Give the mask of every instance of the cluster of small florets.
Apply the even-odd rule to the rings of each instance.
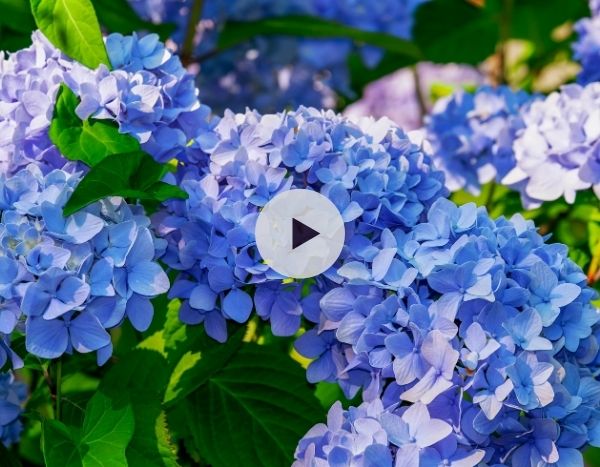
[[[426,137],[431,145],[436,166],[445,172],[447,187],[452,191],[463,189],[475,194],[479,193],[482,184],[492,181],[500,181],[513,168],[515,163],[512,145],[517,133],[524,126],[520,114],[531,99],[524,91],[516,92],[505,86],[496,87],[483,86],[474,93],[460,91],[447,98],[439,100],[426,120]]]
[[[600,313],[589,303],[596,293],[586,286],[586,279],[581,269],[568,259],[565,245],[545,243],[532,224],[519,216],[492,221],[484,209],[471,204],[460,207],[441,197],[429,209],[426,222],[416,225],[408,232],[389,226],[375,243],[357,234],[350,239],[349,253],[336,273],[345,279],[342,285],[325,293],[318,302],[321,312],[318,326],[299,337],[295,348],[304,356],[315,359],[307,369],[312,380],[338,381],[350,397],[362,386],[365,400],[381,399],[384,407],[392,411],[401,403],[400,411],[423,411],[448,425],[447,430],[432,430],[427,436],[443,436],[420,445],[414,439],[419,427],[410,427],[410,420],[383,425],[393,452],[404,452],[403,442],[425,463],[429,458],[450,462],[458,444],[471,454],[482,449],[488,464],[535,465],[542,459],[560,466],[583,465],[579,450],[588,444],[600,445],[600,424],[593,408],[600,402],[600,383],[595,379]],[[308,455],[324,458],[347,446],[345,438],[328,435],[322,429],[317,437],[311,431],[301,443],[297,455],[306,461]],[[402,280],[391,269],[395,263],[404,265]],[[382,441],[366,441],[355,455],[364,455],[365,446]],[[475,465],[482,457],[474,456],[467,465]]]
[[[563,197],[569,203],[573,203],[578,191],[592,188],[600,197],[600,129],[599,125],[600,83],[592,83],[583,87],[576,84],[563,86],[560,90],[551,94],[543,100],[537,100],[521,113],[524,127],[513,143],[513,147],[516,166],[503,178],[503,183],[516,188],[520,191],[524,205],[529,208],[539,206],[546,201],[552,201]]]
[[[22,407],[27,395],[27,389],[25,384],[15,380],[14,376],[12,372],[0,373],[0,442],[6,447],[18,442],[22,429],[22,424],[20,418],[23,410]]]
[[[186,74],[178,59],[160,43],[154,34],[143,37],[112,35],[107,38],[107,49],[115,71],[110,71],[103,65],[96,70],[91,70],[71,60],[50,44],[39,31],[32,35],[33,43],[30,47],[0,58],[1,83],[0,88],[0,130],[3,136],[0,142],[0,172],[14,173],[33,161],[47,171],[57,168],[66,168],[67,162],[50,140],[48,133],[58,89],[64,82],[83,100],[77,109],[78,116],[115,120],[122,132],[130,134],[142,143],[142,148],[159,161],[165,161],[175,157],[184,160],[195,160],[203,154],[201,148],[202,144],[211,144],[211,124],[208,108],[200,105],[197,99],[192,77]]]
[[[221,29],[227,21],[249,21],[287,15],[308,15],[320,17],[364,30],[382,32],[404,38],[410,38],[415,8],[427,0],[380,1],[376,2],[349,0],[332,2],[287,0],[251,2],[210,0],[203,4],[203,17],[196,29],[194,55],[200,64],[198,78],[201,100],[219,113],[227,109],[242,111],[247,107],[255,108],[262,112],[275,112],[281,109],[303,105],[319,107],[333,107],[336,101],[335,92],[352,95],[347,61],[350,53],[357,50],[350,41],[341,39],[330,40],[287,37],[261,37],[213,56]],[[178,27],[171,38],[181,47],[185,40],[192,0],[179,1],[129,0],[139,14],[155,22],[174,23]],[[367,66],[375,66],[383,56],[381,50],[373,47],[363,47],[358,50]]]
[[[578,36],[577,40],[573,44],[574,58],[580,63],[582,68],[577,78],[578,82],[583,85],[600,80],[600,67],[599,63],[600,57],[600,4],[595,0],[590,0],[591,18],[584,18],[580,20],[575,24],[574,28]]]
[[[27,351],[42,358],[57,358],[65,353],[98,351],[98,364],[104,363],[112,353],[111,340],[107,330],[119,325],[126,318],[140,331],[147,329],[153,317],[153,307],[149,299],[168,291],[169,280],[155,259],[161,253],[163,241],[155,239],[149,229],[149,221],[140,207],[128,205],[120,198],[109,198],[91,205],[71,216],[63,217],[63,207],[80,178],[79,174],[73,175],[57,169],[44,176],[39,168],[33,164],[13,175],[0,177],[0,301],[0,330],[5,336],[24,326]]]
[[[372,466],[385,467],[394,465],[404,467],[458,465],[462,467],[473,467],[483,460],[485,453],[482,449],[475,449],[459,444],[451,424],[439,418],[433,418],[426,405],[417,403],[410,406],[396,407],[385,410],[381,401],[377,399],[345,411],[339,402],[335,403],[329,411],[326,424],[321,423],[313,427],[300,442],[295,453],[296,459],[292,467],[363,466]]]
[[[275,335],[293,335],[299,328],[302,315],[314,322],[318,320],[318,288],[326,289],[342,279],[333,269],[316,279],[315,292],[305,299],[301,295],[301,282],[283,283],[283,278],[262,261],[255,244],[254,229],[259,210],[276,194],[295,188],[313,189],[328,197],[342,214],[349,239],[355,231],[377,242],[385,225],[392,225],[401,230],[409,230],[422,220],[434,200],[444,194],[442,173],[432,170],[427,156],[390,122],[366,120],[358,126],[331,112],[302,108],[296,111],[273,115],[227,113],[216,128],[221,140],[210,152],[210,164],[208,168],[183,167],[177,176],[179,185],[189,193],[189,199],[171,201],[153,218],[157,233],[169,242],[163,261],[172,268],[181,272],[170,292],[170,296],[183,299],[180,318],[191,325],[204,322],[208,334],[220,341],[226,340],[225,318],[245,323],[254,308],[263,319],[270,319]],[[389,274],[390,281],[400,280],[405,266],[394,263]],[[245,290],[249,285],[255,289],[254,300]]]

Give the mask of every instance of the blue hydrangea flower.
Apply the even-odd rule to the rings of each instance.
[[[0,373],[0,441],[7,447],[19,441],[22,430],[21,415],[23,411],[22,406],[27,396],[27,390],[26,385],[16,380],[12,372]]]
[[[600,68],[597,61],[600,57],[600,22],[599,18],[600,10],[600,5],[597,0],[589,0],[592,18],[584,18],[580,20],[575,24],[574,29],[578,36],[577,40],[573,44],[574,58],[580,63],[582,68],[577,78],[578,82],[583,85],[591,83],[600,80]]]
[[[55,168],[73,170],[49,139],[48,131],[59,86],[64,82],[83,100],[76,110],[81,119],[89,117],[114,120],[118,124],[122,133],[130,134],[142,143],[142,148],[159,161],[166,161],[172,158],[195,160],[205,157],[202,148],[214,145],[213,121],[209,109],[198,102],[192,76],[187,74],[177,58],[153,34],[140,39],[137,35],[126,37],[116,34],[107,37],[107,50],[115,70],[110,72],[104,66],[91,70],[71,60],[51,45],[38,30],[32,37],[33,43],[30,47],[0,58],[1,81],[0,90],[0,130],[3,136],[0,140],[0,173],[14,173],[33,161],[47,172]]]
[[[448,423],[441,419],[433,417],[424,404],[417,403],[409,407],[383,409],[382,400],[376,399],[345,411],[339,402],[335,403],[329,411],[326,424],[315,425],[300,441],[296,450],[294,467],[351,465],[389,467],[393,466],[410,467],[422,465],[426,466],[459,465],[463,467],[473,467],[483,459],[485,452],[480,449],[468,450],[458,446],[457,437]]]
[[[563,86],[560,91],[554,92],[543,100],[537,100],[522,112],[524,128],[514,141],[515,167],[503,178],[502,183],[511,186],[520,191],[523,202],[526,207],[539,207],[543,202],[564,198],[569,203],[573,203],[577,192],[592,187],[598,196],[600,192],[600,154],[599,150],[600,128],[597,123],[600,83],[591,83],[584,87],[576,84]]]
[[[344,280],[329,287],[320,298],[321,315],[316,324],[298,339],[295,349],[323,371],[316,372],[309,367],[311,381],[331,381],[333,376],[350,398],[362,387],[364,401],[381,401],[386,412],[406,410],[405,414],[385,415],[378,419],[388,435],[388,450],[402,455],[395,465],[476,465],[484,459],[488,465],[530,466],[542,459],[560,466],[583,465],[577,451],[588,445],[600,445],[598,422],[594,409],[600,393],[600,383],[594,377],[598,371],[600,313],[590,302],[597,294],[586,285],[586,276],[568,257],[565,245],[547,244],[531,222],[516,214],[512,219],[491,219],[483,208],[467,205],[459,207],[441,197],[428,208],[427,219],[408,230],[393,228],[376,241],[357,240],[337,268]],[[427,431],[426,442],[420,443],[417,428],[399,420],[420,406],[441,423],[448,423],[447,438],[427,438],[445,432],[441,427]],[[413,271],[409,281],[392,282],[374,271],[381,267],[372,259],[380,254],[383,243],[390,256],[385,263],[400,262]],[[299,460],[328,458],[318,441],[303,439],[296,454]],[[349,264],[354,274],[343,274]],[[360,457],[356,465],[365,465]],[[428,417],[418,417],[424,424]]]
[[[302,316],[314,316],[315,304],[304,301],[299,282],[282,283],[282,277],[265,265],[256,248],[254,229],[259,210],[276,194],[295,188],[311,188],[328,197],[342,213],[349,239],[356,233],[347,250],[361,251],[362,259],[375,266],[370,281],[384,281],[392,287],[411,283],[416,272],[399,261],[390,261],[397,249],[388,246],[396,241],[387,225],[403,231],[409,230],[424,218],[429,206],[444,193],[442,173],[432,169],[428,157],[390,122],[365,120],[359,126],[334,113],[301,108],[296,111],[264,116],[254,112],[238,115],[228,112],[215,128],[220,140],[210,152],[210,164],[183,165],[175,177],[190,197],[184,201],[170,201],[154,217],[155,230],[169,243],[162,261],[180,273],[169,296],[182,299],[181,318],[188,324],[204,323],[208,334],[218,340],[225,340],[225,318],[244,323],[254,308],[263,319],[269,319],[275,335],[293,335],[299,328]],[[348,268],[326,272],[314,287],[313,294],[322,294],[349,273]],[[253,298],[244,289],[254,285]],[[319,374],[331,373],[324,367],[318,370]]]
[[[517,133],[523,126],[520,114],[532,99],[523,91],[516,92],[505,86],[496,87],[482,86],[473,94],[463,91],[459,91],[448,97],[440,100],[436,103],[430,115],[426,117],[426,137],[432,148],[435,163],[446,174],[446,185],[452,191],[463,189],[475,194],[480,192],[481,185],[493,181],[500,181],[515,166],[512,144]]]
[[[114,197],[98,202],[67,218],[63,217],[63,207],[81,176],[57,170],[44,175],[37,165],[32,164],[13,175],[0,177],[0,188],[2,193],[0,227],[0,295],[2,302],[0,310],[0,332],[7,337],[15,330],[25,331],[26,350],[41,358],[57,358],[65,353],[98,351],[98,363],[103,363],[112,352],[109,329],[119,325],[127,317],[135,328],[142,331],[149,327],[153,314],[150,299],[168,291],[169,279],[155,260],[162,251],[164,245],[151,234],[148,221],[140,207],[127,205],[122,199]],[[10,358],[14,366],[20,363],[12,355],[7,341],[3,341],[0,353],[2,365]]]

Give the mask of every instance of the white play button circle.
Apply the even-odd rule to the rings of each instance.
[[[275,271],[285,276],[298,279],[312,277],[322,273],[331,267],[340,255],[344,244],[345,234],[343,220],[335,205],[326,197],[314,191],[302,189],[295,189],[277,195],[266,204],[258,216],[255,233],[258,250],[266,263]]]

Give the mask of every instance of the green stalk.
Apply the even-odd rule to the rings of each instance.
[[[197,25],[201,19],[202,15],[204,0],[195,0],[190,11],[185,35],[180,55],[183,65],[187,66],[192,62],[194,45],[194,39],[196,32]]]
[[[60,421],[61,417],[62,401],[62,359],[58,359],[56,365],[56,380],[55,387],[56,391],[55,398],[56,396],[55,407],[55,418]]]

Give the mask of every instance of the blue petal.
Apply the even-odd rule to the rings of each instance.
[[[62,319],[46,320],[41,317],[29,317],[26,323],[26,347],[29,352],[41,358],[58,358],[67,350],[68,344],[68,332]]]
[[[245,292],[239,289],[235,289],[227,294],[223,301],[223,311],[226,316],[240,323],[247,322],[253,307],[253,303],[251,297]]]
[[[299,337],[294,344],[296,351],[306,358],[316,358],[323,354],[327,350],[327,345],[323,338],[318,335],[317,331],[313,329],[306,332]]]
[[[103,327],[95,316],[90,313],[84,312],[72,321],[69,328],[71,340],[74,349],[81,353],[85,353],[97,350],[108,345],[111,341],[110,336]]]
[[[154,243],[150,231],[145,228],[138,228],[137,235],[134,243],[126,258],[126,263],[129,265],[134,265],[144,262],[149,262],[153,260],[155,255]]]
[[[145,261],[134,265],[129,271],[128,280],[128,284],[133,291],[141,295],[152,297],[167,292],[169,288],[169,280],[166,274],[163,270],[157,263],[150,261]]]
[[[217,295],[208,285],[204,284],[198,284],[192,291],[190,295],[189,303],[192,308],[199,310],[210,311],[214,309],[216,301]]]
[[[149,299],[135,294],[127,301],[126,312],[128,317],[134,328],[138,331],[143,332],[148,329],[152,321],[154,313],[153,306]]]

